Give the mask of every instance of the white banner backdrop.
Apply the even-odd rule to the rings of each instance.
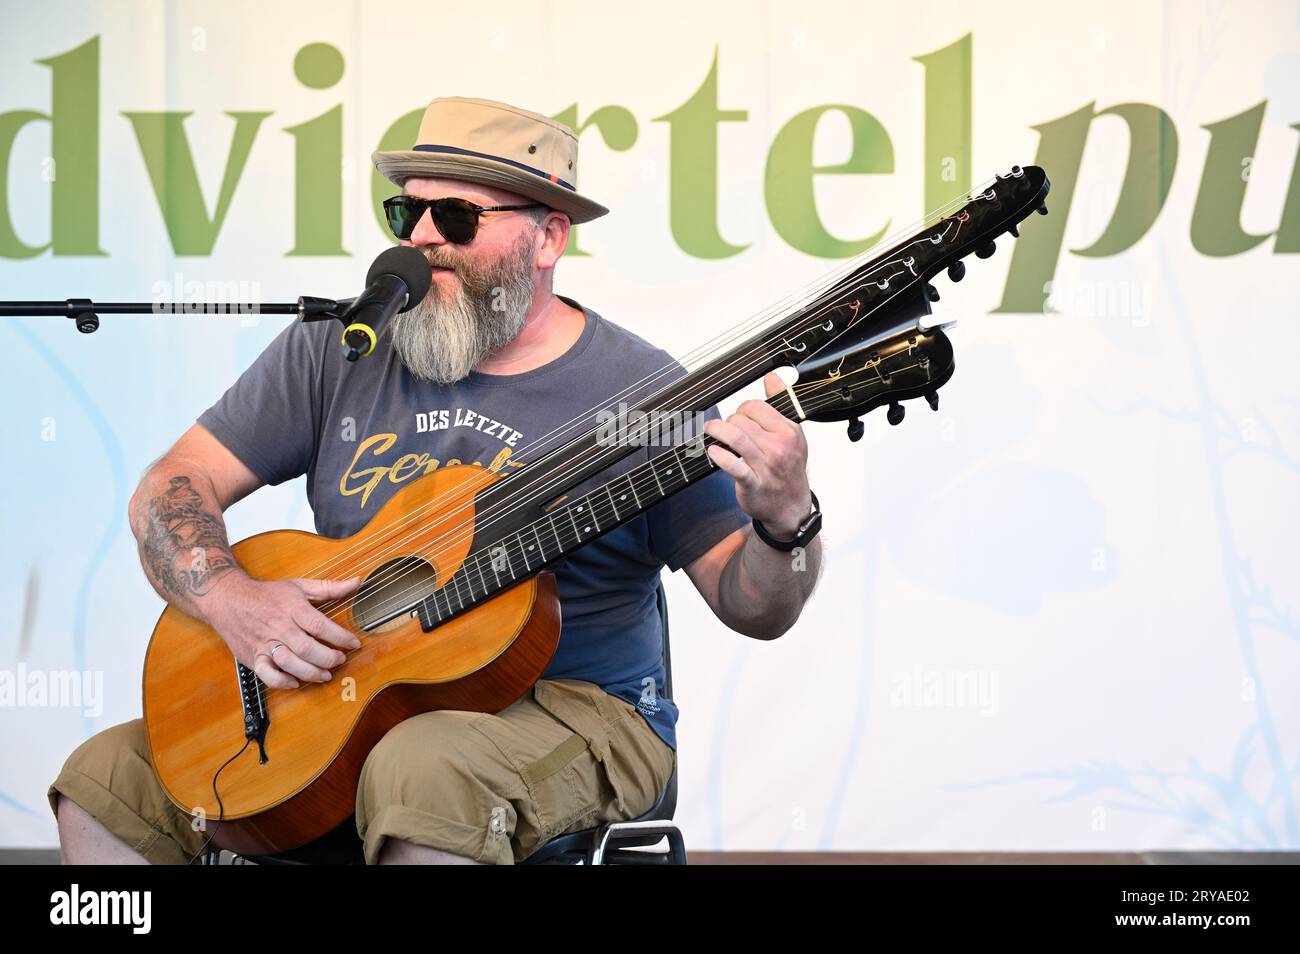
[[[935,195],[1038,160],[1055,180],[1050,217],[1028,221],[1014,261],[1006,240],[959,285],[938,282],[959,367],[936,415],[917,403],[897,429],[872,414],[862,443],[849,444],[842,425],[808,425],[811,479],[824,507],[827,571],[797,628],[772,644],[746,640],[715,621],[682,573],[668,579],[680,737],[679,821],[696,850],[1299,849],[1300,586],[1294,547],[1300,524],[1300,385],[1295,374],[1300,237],[1300,18],[1293,3],[925,4],[792,3],[628,6],[588,3],[217,3],[4,4],[0,51],[0,299],[150,300],[214,296],[267,301],[354,294],[386,238],[375,218],[369,155],[392,125],[439,94],[493,97],[583,124],[581,187],[613,212],[574,233],[583,253],[561,262],[555,288],[680,356],[838,265],[829,248],[915,223]],[[95,731],[140,715],[140,663],[161,604],[140,572],[124,509],[139,476],[284,326],[284,317],[106,317],[95,336],[79,336],[65,319],[6,319],[0,436],[6,480],[0,577],[0,846],[47,846],[57,839],[44,791],[71,749]],[[227,513],[232,538],[312,522],[300,482],[259,492]],[[180,113],[188,158],[155,183],[148,158],[161,113]],[[801,209],[770,169],[810,167],[812,205]],[[803,155],[791,120],[826,105]],[[204,214],[184,210],[191,167]]]

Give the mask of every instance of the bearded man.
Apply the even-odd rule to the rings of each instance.
[[[166,602],[208,624],[269,687],[285,689],[327,680],[360,640],[316,607],[355,592],[360,580],[259,581],[244,573],[230,551],[222,513],[254,490],[305,475],[317,531],[332,538],[353,535],[404,483],[442,466],[473,462],[505,472],[595,425],[598,412],[648,395],[684,369],[667,354],[573,300],[553,293],[553,276],[574,225],[608,211],[576,191],[577,139],[568,126],[501,102],[452,97],[430,103],[414,150],[375,153],[375,163],[403,192],[384,203],[388,223],[402,244],[421,250],[431,266],[431,289],[418,305],[388,322],[376,353],[351,366],[340,360],[330,326],[298,322],[288,327],[145,475],[130,502],[130,520],[147,577]],[[707,451],[718,471],[571,554],[555,571],[563,614],[559,645],[541,680],[517,702],[497,713],[434,710],[397,724],[371,751],[360,778],[355,819],[368,863],[514,863],[561,833],[636,816],[653,806],[676,767],[676,705],[663,695],[665,672],[655,594],[661,567],[684,571],[724,624],[752,638],[774,639],[793,625],[814,585],[821,557],[817,540],[806,547],[804,569],[753,531],[754,519],[778,542],[792,539],[812,509],[802,430],[762,401],[748,401],[725,421],[713,409],[703,430],[725,445]],[[69,863],[184,863],[201,851],[206,837],[164,793],[153,772],[142,719],[92,736],[73,753],[48,793]],[[643,448],[588,483],[601,483],[652,453]],[[771,374],[768,392],[784,386]]]

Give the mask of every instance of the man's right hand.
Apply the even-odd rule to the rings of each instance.
[[[360,648],[360,639],[312,604],[348,596],[358,588],[361,579],[331,580],[305,578],[282,581],[257,580],[239,571],[231,572],[202,600],[204,621],[223,638],[239,662],[253,670],[267,686],[275,688],[296,688],[303,682],[328,682],[331,678],[330,670],[342,664],[346,658],[345,651]]]

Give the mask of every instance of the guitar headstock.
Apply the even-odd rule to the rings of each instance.
[[[965,276],[965,257],[989,258],[996,252],[996,242],[1002,235],[1019,236],[1018,225],[1035,211],[1046,215],[1045,199],[1051,185],[1041,167],[1017,167],[967,196],[958,210],[942,216],[839,280],[803,312],[811,321],[803,332],[781,339],[790,352],[785,356],[800,371],[796,390],[808,420],[851,420],[849,438],[860,439],[863,427],[856,417],[888,402],[890,424],[900,423],[905,413],[900,401],[922,397],[937,411],[937,390],[951,377],[954,367],[951,343],[941,329],[949,325],[922,327],[921,319],[931,314],[931,304],[939,300],[939,292],[929,281],[946,269],[949,279],[957,283]]]
[[[950,341],[940,328],[916,329],[866,345],[852,343],[842,349],[829,349],[802,365],[794,389],[804,418],[815,421],[851,420],[848,437],[856,442],[863,435],[863,425],[857,418],[886,403],[890,405],[887,417],[891,424],[899,424],[905,415],[901,401],[924,397],[934,411],[938,409],[938,391],[951,377],[954,370],[953,349]]]

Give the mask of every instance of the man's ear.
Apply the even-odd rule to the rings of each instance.
[[[543,270],[552,269],[564,253],[568,243],[571,225],[568,216],[560,212],[550,211],[538,226],[543,236],[543,241],[538,254],[538,267]]]

